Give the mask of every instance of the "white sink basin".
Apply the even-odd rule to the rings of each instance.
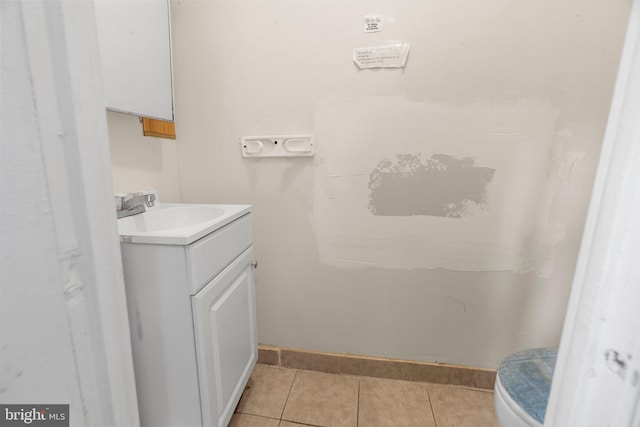
[[[118,226],[121,241],[135,243],[182,245],[187,245],[224,226],[237,218],[250,212],[250,205],[219,205],[197,204],[159,204],[147,212],[119,219]]]

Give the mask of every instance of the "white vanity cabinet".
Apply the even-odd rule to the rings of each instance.
[[[192,297],[192,302],[197,354],[197,359],[208,362],[198,364],[201,403],[204,425],[209,426],[226,426],[232,415],[251,371],[257,360],[257,351],[253,281],[253,257],[252,250],[248,249],[231,265],[202,290]]]
[[[102,75],[106,108],[114,111],[170,121],[174,121],[173,102],[170,22],[169,0],[95,0],[95,7],[99,52],[102,65]]]
[[[240,212],[236,218],[189,244],[166,244],[134,243],[120,236],[139,406],[142,426],[227,426],[257,360],[257,347],[251,216],[246,206],[246,213]]]

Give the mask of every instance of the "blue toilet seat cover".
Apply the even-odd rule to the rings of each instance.
[[[557,358],[557,349],[541,348],[539,349],[531,349],[516,353],[506,358],[502,363],[498,371],[498,375],[505,390],[515,402],[538,422],[543,423],[548,401],[552,378]]]

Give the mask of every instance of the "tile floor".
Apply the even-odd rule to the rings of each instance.
[[[304,426],[339,427],[498,427],[493,407],[493,395],[491,391],[444,385],[358,376],[323,373],[258,364],[254,370],[229,426],[232,427],[289,427]]]

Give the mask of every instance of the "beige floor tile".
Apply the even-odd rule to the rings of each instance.
[[[405,381],[371,378],[365,378],[360,379],[359,407],[358,424],[362,426],[373,427],[386,427],[390,426],[397,427],[435,427],[434,420],[429,401],[426,384],[422,383]]]
[[[309,427],[309,425],[294,423],[295,422],[283,421],[285,420],[281,421],[279,427]]]
[[[281,418],[282,412],[286,403],[296,371],[267,365],[257,364],[253,371],[237,408],[236,411],[242,413],[274,418]]]
[[[326,427],[355,427],[357,423],[358,389],[359,378],[350,376],[304,371],[298,371],[291,390],[282,418],[283,420]]]
[[[275,419],[251,415],[247,414],[235,413],[232,418],[229,424],[229,427],[279,427],[279,420]]]
[[[437,427],[498,427],[495,415],[493,400],[493,394],[490,392],[473,390],[456,387],[428,384],[427,386]]]

